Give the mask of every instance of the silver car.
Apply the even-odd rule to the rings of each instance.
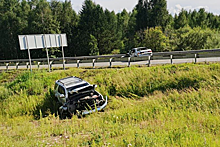
[[[138,48],[134,48],[129,51],[130,58],[131,57],[139,57],[148,56],[152,56],[153,54],[151,49],[147,49],[146,47],[136,47]]]
[[[79,116],[89,114],[96,111],[100,111],[104,109],[106,107],[107,103],[107,96],[105,100],[102,95],[94,89],[98,86],[92,85],[85,81],[80,78],[72,76],[73,77],[69,77],[58,80],[55,83],[54,92],[59,104],[60,104],[59,111],[58,110],[61,119],[70,118],[72,117],[72,115],[76,114]]]

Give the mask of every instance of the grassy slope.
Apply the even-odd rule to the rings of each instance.
[[[220,142],[220,80],[220,64],[202,64],[198,65],[188,64],[182,65],[171,65],[151,67],[152,68],[140,67],[86,70],[88,69],[72,69],[64,71],[57,70],[50,73],[43,71],[35,71],[31,74],[25,71],[12,71],[9,73],[1,73],[0,76],[0,142],[1,146],[69,146],[140,146],[219,146]],[[89,115],[81,119],[74,117],[70,120],[59,120],[56,116],[56,104],[53,100],[53,87],[55,80],[71,75],[78,76],[92,83],[98,85],[98,91],[109,97],[109,103],[104,113],[102,112]]]

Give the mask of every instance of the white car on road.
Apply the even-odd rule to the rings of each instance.
[[[129,51],[128,55],[131,57],[139,57],[148,56],[152,56],[153,54],[151,49],[147,49],[146,47],[136,47],[138,48],[134,48]]]

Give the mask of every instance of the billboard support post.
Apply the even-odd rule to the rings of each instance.
[[[48,64],[48,69],[50,73],[50,64],[48,51],[46,39],[45,34],[44,35],[44,39],[46,51]]]
[[[62,37],[60,33],[60,38],[62,50],[63,63],[63,70],[65,70],[65,65],[64,52],[63,46]]]
[[[30,51],[28,41],[28,39],[26,35],[27,44],[28,54],[29,58],[30,70],[32,73],[32,67],[31,60]]]

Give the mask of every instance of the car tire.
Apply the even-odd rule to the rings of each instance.
[[[59,117],[61,120],[66,119],[71,119],[72,118],[72,114],[71,114],[67,111],[63,112],[65,111],[59,109],[59,112],[58,110]]]

